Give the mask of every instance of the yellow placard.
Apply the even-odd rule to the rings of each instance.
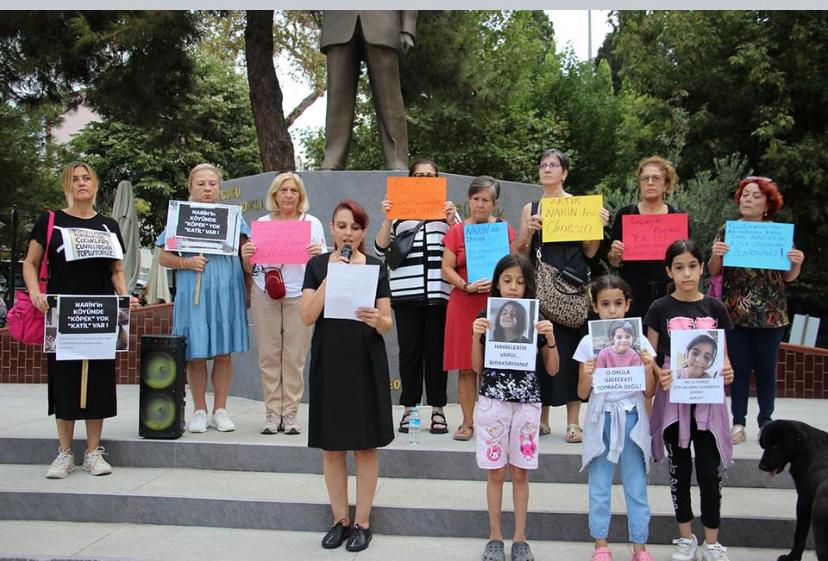
[[[541,202],[542,227],[543,231],[542,238],[543,242],[576,241],[598,240],[603,239],[603,224],[600,218],[600,212],[603,206],[603,195],[543,198]]]
[[[387,195],[392,204],[387,219],[415,219],[419,220],[432,219],[445,219],[445,205],[447,194],[447,181],[445,177],[428,178],[391,176],[387,178]]]

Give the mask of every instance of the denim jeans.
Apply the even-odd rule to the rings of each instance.
[[[760,428],[772,420],[776,391],[776,365],[780,343],[785,331],[785,327],[773,328],[756,328],[737,327],[726,332],[728,352],[734,372],[734,380],[731,386],[731,408],[734,424],[745,426],[748,402],[750,377],[752,372],[756,375],[757,396],[759,407],[758,424]]]
[[[629,542],[637,544],[647,544],[650,518],[647,490],[647,475],[643,451],[630,439],[630,432],[638,421],[638,412],[634,409],[627,413],[626,420],[624,448],[620,456],[621,479],[624,491],[627,511]],[[591,536],[595,539],[606,539],[608,535],[611,515],[611,498],[613,479],[616,465],[608,460],[610,429],[610,413],[605,413],[604,422],[603,439],[606,450],[602,455],[593,459],[588,466],[589,510],[589,526]]]

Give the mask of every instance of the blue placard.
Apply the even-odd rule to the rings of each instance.
[[[464,225],[464,233],[468,278],[469,283],[479,280],[488,280],[492,279],[495,265],[501,258],[509,253],[509,243],[508,226],[506,222],[493,222],[495,223],[471,224]]]
[[[770,269],[788,271],[792,267],[787,255],[793,246],[794,225],[785,223],[739,221],[726,221],[725,240],[729,247],[729,251],[724,255],[723,265],[727,267],[738,267],[762,269]]]

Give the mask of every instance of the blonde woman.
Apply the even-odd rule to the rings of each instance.
[[[86,163],[73,162],[63,170],[62,181],[67,207],[54,213],[54,228],[47,248],[49,213],[42,214],[33,227],[28,250],[23,266],[24,279],[33,304],[42,312],[48,312],[46,294],[41,293],[38,280],[41,261],[48,250],[49,278],[46,293],[51,294],[128,295],[121,260],[102,257],[94,257],[67,261],[63,233],[76,229],[107,231],[114,233],[123,250],[124,245],[117,222],[111,218],[100,215],[94,208],[98,187],[98,178],[93,168]],[[59,446],[58,455],[46,473],[47,478],[62,479],[75,469],[75,461],[71,448],[76,420],[84,419],[86,425],[87,443],[82,467],[94,475],[105,475],[111,473],[111,466],[103,457],[104,449],[100,444],[103,420],[117,415],[115,360],[88,360],[87,404],[85,408],[80,408],[81,369],[82,360],[56,361],[56,354],[48,354],[48,412],[56,417]],[[132,306],[137,308],[137,300],[132,298]]]
[[[297,416],[298,406],[304,391],[303,370],[310,340],[311,328],[302,321],[300,314],[300,303],[305,272],[305,264],[251,264],[249,257],[244,260],[245,269],[252,275],[251,310],[258,353],[266,412],[265,421],[260,430],[261,434],[275,434],[281,430],[290,435],[301,434]],[[307,213],[309,206],[306,188],[300,176],[290,171],[276,176],[267,193],[266,202],[267,213],[257,221],[306,221],[310,223],[310,241],[305,249],[309,256],[319,255],[327,249],[323,225],[317,218]],[[268,271],[280,270],[285,288],[285,295],[277,300],[270,296],[266,284]]]
[[[173,334],[187,337],[186,358],[188,362],[187,373],[195,411],[187,427],[188,432],[203,433],[209,426],[223,432],[235,430],[235,426],[226,409],[226,404],[232,377],[231,353],[249,350],[248,324],[246,315],[244,275],[239,257],[234,255],[199,255],[186,253],[178,254],[160,249],[160,265],[176,270],[176,292],[174,312]],[[221,172],[211,164],[202,163],[193,168],[189,175],[188,186],[191,201],[214,204],[219,202]],[[212,418],[208,413],[206,395],[208,375],[207,360],[213,360],[212,377],[214,404]],[[246,243],[249,233],[248,225],[242,219],[241,230],[242,241],[240,252],[243,258],[249,258],[253,251],[252,244]],[[199,304],[193,305],[198,273],[201,273]],[[167,234],[163,231],[156,241],[156,245],[163,248]]]

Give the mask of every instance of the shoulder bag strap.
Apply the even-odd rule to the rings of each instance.
[[[55,212],[50,210],[49,213],[49,219],[47,229],[47,236],[43,259],[41,261],[41,265],[39,275],[39,281],[41,292],[45,292],[45,288],[48,278],[48,256],[51,238],[54,230]]]

